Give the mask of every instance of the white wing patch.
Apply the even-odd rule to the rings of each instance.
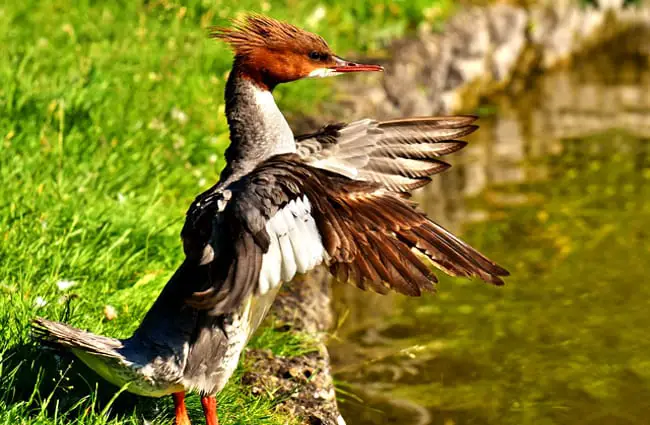
[[[266,230],[270,238],[270,244],[268,252],[263,256],[262,265],[258,286],[258,293],[264,294],[282,283],[291,281],[297,273],[306,273],[324,261],[327,255],[314,219],[311,213],[311,205],[307,197],[303,197],[291,201],[274,215],[266,224]]]

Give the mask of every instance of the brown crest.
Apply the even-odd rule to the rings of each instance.
[[[212,29],[210,36],[224,41],[229,44],[237,56],[247,56],[257,49],[267,49],[273,51],[282,50],[286,51],[307,52],[314,50],[320,52],[331,53],[330,48],[322,37],[285,22],[280,21],[258,14],[250,14],[234,19],[230,27],[216,27]]]

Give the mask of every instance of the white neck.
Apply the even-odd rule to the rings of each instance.
[[[229,123],[231,143],[226,152],[227,165],[221,176],[222,182],[226,177],[239,176],[249,172],[261,162],[275,155],[295,152],[296,148],[294,135],[286,120],[276,104],[270,91],[262,89],[252,81],[233,71],[226,86],[226,115]]]
[[[295,153],[296,151],[295,137],[287,121],[275,102],[272,93],[256,86],[252,84],[253,99],[259,111],[261,124],[265,127],[265,133],[270,137],[274,138],[273,144],[275,145],[274,154]]]

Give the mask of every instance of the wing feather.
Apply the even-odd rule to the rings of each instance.
[[[320,230],[330,261],[330,270],[339,280],[352,283],[363,289],[369,289],[384,293],[387,287],[408,295],[418,295],[424,291],[432,291],[437,280],[430,268],[431,264],[445,272],[456,276],[475,277],[496,284],[503,284],[501,277],[509,273],[432,221],[411,202],[375,183],[355,181],[323,171],[285,157],[283,162],[276,161],[273,166],[294,174],[296,180],[302,183],[302,191],[312,200],[314,217]]]
[[[431,220],[409,200],[375,182],[355,180],[305,164],[298,155],[279,155],[264,162],[234,188],[232,198],[224,210],[217,215],[210,243],[218,254],[211,264],[215,271],[228,269],[206,287],[196,291],[189,301],[192,306],[218,314],[233,310],[253,293],[263,293],[292,278],[299,272],[306,272],[319,264],[325,264],[339,281],[352,283],[362,289],[385,293],[391,289],[410,296],[419,296],[422,292],[434,290],[437,279],[432,270],[431,265],[453,276],[475,277],[500,286],[508,272]],[[282,263],[282,277],[277,279],[279,263],[272,268],[265,266],[272,256]]]
[[[477,119],[471,116],[413,118],[379,122],[367,119],[345,124],[341,123],[329,125],[314,133],[297,137],[297,154],[309,165],[345,176],[351,179],[378,183],[392,191],[399,192],[408,192],[425,185],[430,181],[429,176],[440,173],[450,166],[436,158],[458,151],[465,146],[466,142],[457,140],[475,131],[478,127],[472,123]]]

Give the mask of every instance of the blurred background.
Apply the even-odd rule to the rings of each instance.
[[[498,289],[481,283],[442,278],[436,294],[417,299],[363,293],[354,288],[335,286],[333,301],[338,320],[329,342],[341,411],[349,424],[649,424],[650,398],[650,290],[645,283],[650,246],[650,5],[641,1],[578,1],[520,2],[428,0],[400,1],[118,1],[6,2],[0,5],[0,331],[0,423],[70,424],[73,410],[75,423],[169,423],[169,401],[137,403],[105,412],[96,408],[95,380],[73,384],[69,375],[53,373],[61,365],[58,358],[46,358],[29,343],[28,320],[37,314],[114,336],[129,336],[182,256],[178,235],[188,203],[217,180],[228,137],[222,92],[232,58],[226,47],[206,38],[208,28],[247,10],[268,14],[322,34],[343,57],[378,61],[387,68],[383,76],[305,81],[278,88],[274,95],[295,129],[308,131],[329,121],[454,113],[477,113],[481,127],[466,149],[449,160],[454,166],[416,196],[428,214],[510,270],[506,286]],[[247,395],[245,385],[235,379],[220,398],[226,423],[289,423],[293,420],[273,412],[273,404]]]

